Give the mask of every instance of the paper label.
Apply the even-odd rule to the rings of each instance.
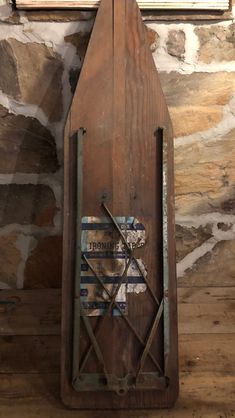
[[[145,278],[147,274],[146,267],[141,259],[136,260],[132,259],[115,299],[119,307],[113,305],[111,312],[109,312],[110,298],[108,294],[113,295],[122,278],[124,272],[129,261],[127,248],[113,222],[107,218],[87,217],[82,218],[82,228],[81,247],[82,253],[87,259],[93,270],[91,270],[83,257],[81,267],[81,301],[85,311],[88,316],[98,316],[110,313],[113,316],[121,315],[120,310],[127,315],[127,293],[138,293],[146,291]],[[140,223],[133,217],[117,217],[116,220],[130,248],[142,247],[146,241],[144,225]],[[97,279],[97,274],[106,288],[102,287]],[[108,293],[104,290],[107,289]]]

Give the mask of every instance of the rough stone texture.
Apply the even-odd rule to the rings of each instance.
[[[61,80],[63,69],[63,65],[59,57],[52,49],[40,44],[32,43],[28,43],[24,44],[14,39],[10,39],[0,41],[0,89],[5,93],[17,100],[21,100],[29,104],[39,105],[51,121],[56,121],[60,119],[62,114],[62,87]]]
[[[9,24],[14,25],[21,24],[20,19],[20,14],[18,11],[14,10],[12,10],[12,5],[11,7],[10,2],[6,2],[2,1],[0,3],[0,22],[2,22],[5,24]]]
[[[222,120],[223,114],[223,110],[222,106],[197,106],[179,106],[169,108],[174,130],[174,136],[175,138],[183,136],[187,136],[200,131],[206,131],[216,125]]]
[[[168,74],[164,73],[160,73],[160,78],[172,119],[175,137],[191,135],[196,132],[205,131],[211,128],[219,123],[223,116],[223,106],[227,104],[233,96],[235,89],[235,74],[223,72],[217,73],[194,73],[185,75],[174,72]]]
[[[210,63],[214,61],[230,61],[235,60],[235,22],[227,27],[216,25],[212,25],[208,28],[209,27],[201,27],[195,28],[195,32],[199,38],[200,46],[198,54],[199,60],[205,63]]]
[[[235,133],[235,128],[222,138],[212,141],[200,141],[190,144],[178,147],[175,151],[175,177],[176,199],[176,210],[181,214],[198,214],[214,212],[219,212],[229,214],[235,214],[235,175],[234,171],[235,163],[235,149],[234,145]]]
[[[227,159],[224,162],[225,170],[226,170],[224,178],[224,183],[230,188],[233,184],[235,187],[235,151],[234,147],[235,141],[235,129],[233,129],[226,135],[224,137],[221,142],[221,146],[219,148],[219,152]]]
[[[71,34],[67,36],[64,38],[65,42],[68,42],[75,46],[77,53],[80,59],[83,60],[86,52],[90,37],[91,33],[92,32],[81,33],[83,32],[76,32],[78,33]]]
[[[61,237],[57,236],[58,230],[53,228],[53,220],[57,210],[54,192],[46,185],[21,184],[3,184],[13,177],[12,182],[21,180],[29,183],[35,173],[48,173],[48,180],[53,184],[53,174],[58,168],[55,140],[50,132],[37,121],[37,106],[41,108],[49,119],[48,126],[58,134],[58,143],[61,144],[62,124],[53,124],[62,120],[62,92],[64,96],[64,103],[68,104],[68,79],[73,93],[80,73],[78,56],[83,61],[89,39],[91,26],[96,12],[72,11],[32,11],[11,13],[9,6],[0,6],[0,26],[11,31],[11,36],[30,41],[24,44],[14,39],[0,40],[0,89],[4,94],[0,98],[7,107],[7,96],[22,103],[21,109],[25,115],[27,108],[22,104],[37,105],[30,109],[30,115],[35,114],[35,118],[13,115],[0,106],[0,178],[1,182],[0,189],[0,281],[15,288],[17,269],[20,263],[21,270],[18,274],[18,282],[26,288],[59,287],[61,282],[61,266],[62,252]],[[233,219],[223,215],[235,215],[235,129],[221,138],[214,136],[212,129],[221,122],[228,109],[223,106],[228,104],[235,91],[235,74],[230,72],[235,58],[234,37],[235,23],[194,23],[195,37],[189,39],[194,22],[184,25],[183,16],[180,25],[176,22],[160,22],[158,32],[147,26],[149,45],[152,52],[156,51],[162,39],[162,47],[156,55],[156,60],[173,123],[176,146],[175,156],[176,170],[176,214],[178,222],[183,222],[176,227],[177,259],[180,273],[190,266],[184,277],[179,280],[180,285],[234,285],[234,267],[235,241],[219,242],[212,251],[194,262],[196,256],[204,253],[217,240],[233,237],[234,231]],[[18,240],[16,249],[16,232],[9,236],[8,228],[14,231],[14,223],[20,223],[24,239]],[[34,229],[30,237],[28,224],[52,227],[50,236],[45,237],[45,230]],[[47,45],[54,45],[67,61],[64,69],[61,56]],[[28,252],[25,268],[25,283],[22,283],[22,270]],[[12,176],[4,175],[15,171],[27,174]],[[11,100],[11,107],[17,113],[20,108]],[[212,212],[220,212],[211,216],[212,224],[205,215]],[[24,246],[28,241],[33,243],[26,251]],[[23,261],[21,260],[18,248],[21,244]],[[205,73],[197,71],[207,64]],[[196,35],[201,45],[197,51]],[[45,25],[49,28],[48,33],[42,31]],[[64,83],[64,91],[62,91],[62,75]],[[45,176],[40,176],[40,181],[44,181]],[[218,61],[220,71],[216,73]],[[196,134],[195,138],[186,136]],[[63,149],[57,149],[58,155]],[[208,247],[204,245],[210,239]],[[199,252],[193,251],[199,247]],[[54,191],[59,194],[60,189]]]
[[[234,226],[233,225],[232,223],[227,223],[229,224],[222,222],[218,222],[217,224],[218,230],[220,230],[226,232],[230,230],[232,230],[230,229]]]
[[[32,289],[35,288],[58,288],[61,286],[62,270],[62,236],[49,236],[51,237],[46,237],[39,240],[38,244],[28,259],[26,264],[25,271],[25,281],[24,288]]]
[[[179,280],[180,285],[196,286],[234,286],[235,274],[235,265],[234,261],[235,257],[235,240],[231,240],[229,241],[222,241],[215,245],[212,252],[206,254],[202,257],[188,270],[183,278]]]
[[[25,11],[25,15],[28,20],[31,21],[36,21],[55,22],[59,22],[80,21],[86,21],[94,18],[96,13],[94,12],[96,11],[88,12],[81,11],[75,10],[53,10],[55,11],[47,10],[37,10],[39,11],[33,10],[35,11]]]
[[[174,72],[168,73],[159,73],[164,93],[166,97],[167,103],[170,107],[187,106],[209,106],[224,105],[228,103],[235,91],[235,74],[226,72],[212,73],[203,73],[181,74]]]
[[[31,173],[54,172],[58,169],[58,165],[55,141],[49,130],[42,126],[37,119],[18,115],[18,116],[8,113],[7,109],[0,105],[0,173],[9,173],[18,172]]]
[[[5,236],[0,236],[0,282],[2,282],[8,286],[15,288],[16,286],[17,269],[21,259],[20,251],[14,245],[17,238],[15,235],[7,235]]]
[[[0,9],[0,22],[4,22],[2,23],[12,25],[17,25],[21,24],[20,19],[20,14],[16,11],[13,13],[8,17],[3,17],[1,14],[1,6]]]
[[[19,81],[17,73],[17,66],[13,52],[10,43],[3,39],[0,43],[0,89],[5,93],[10,95],[17,99],[21,98],[20,97],[20,90]],[[15,43],[17,41],[11,40]]]
[[[200,226],[199,228],[191,227],[191,228],[183,226],[176,225],[176,259],[178,263],[181,260],[188,254],[201,245],[212,236],[212,229],[210,225],[208,225],[205,227]]]
[[[147,32],[148,38],[150,49],[153,52],[155,52],[157,49],[159,45],[160,38],[157,32],[151,28],[147,27]]]
[[[53,226],[53,219],[57,211],[55,199],[53,192],[48,186],[41,185],[23,184],[25,185],[11,184],[9,185],[5,184],[0,186],[0,226],[4,226],[10,224],[23,224],[21,225],[34,224],[40,226]]]
[[[185,49],[185,34],[183,30],[170,30],[168,34],[168,37],[166,45],[167,45],[167,51],[169,55],[179,58],[177,59],[181,59],[184,57]]]

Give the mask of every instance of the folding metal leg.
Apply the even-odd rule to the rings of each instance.
[[[168,218],[167,207],[168,203],[167,188],[167,141],[164,137],[164,128],[159,128],[157,132],[161,142],[162,156],[161,154],[162,190],[162,261],[163,283],[164,293],[163,298],[159,301],[147,278],[143,275],[147,290],[156,304],[156,313],[153,319],[152,324],[147,334],[145,341],[144,340],[120,307],[116,300],[119,290],[126,279],[128,270],[133,261],[142,275],[142,271],[138,261],[134,254],[134,250],[128,242],[116,219],[112,214],[107,205],[103,201],[101,205],[104,211],[116,231],[117,231],[125,249],[127,262],[125,268],[113,293],[108,289],[90,261],[81,250],[82,189],[83,179],[82,180],[83,166],[82,156],[83,140],[85,131],[82,127],[78,132],[76,137],[77,141],[77,212],[75,285],[74,322],[73,361],[73,385],[76,390],[87,390],[86,387],[93,390],[114,390],[119,394],[123,394],[132,388],[163,389],[168,385],[168,380],[164,373],[151,349],[160,321],[163,315],[164,329],[164,356],[165,360],[164,369],[166,369],[167,354],[169,350],[168,320],[168,300],[167,296],[168,286]],[[93,329],[89,319],[84,310],[80,301],[80,278],[81,274],[80,267],[82,258],[84,260],[108,298],[109,303],[106,316],[110,316],[115,306],[121,317],[139,342],[143,349],[140,355],[137,367],[135,373],[120,378],[107,372],[104,358],[98,342],[98,338],[100,334],[105,320],[105,316],[99,319],[97,326]],[[102,365],[104,377],[103,381],[98,374],[84,374],[84,369],[93,349],[100,364]],[[82,361],[80,360],[79,349],[80,319],[81,317],[90,340],[90,344]],[[148,356],[157,368],[156,373],[144,373],[143,370]]]

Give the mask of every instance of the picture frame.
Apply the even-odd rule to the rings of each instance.
[[[231,6],[231,0],[216,0],[212,1],[208,0],[167,0],[163,1],[159,0],[136,0],[141,10],[169,11],[173,10],[178,11],[192,11],[196,12],[201,11],[209,11],[213,12],[220,11],[228,11]],[[16,7],[20,9],[66,9],[98,9],[101,0],[16,0]]]

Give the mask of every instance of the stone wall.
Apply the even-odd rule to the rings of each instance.
[[[94,12],[13,12],[4,0],[0,0],[0,288],[30,288],[59,287],[61,283],[62,234],[63,146],[63,127],[84,56],[94,20]],[[186,285],[195,284],[202,285],[205,279],[213,285],[224,280],[231,285],[235,274],[235,109],[235,24],[232,18],[230,21],[166,22],[146,22],[149,35],[149,45],[159,71],[172,118],[175,135],[175,162],[177,265],[179,282]]]

